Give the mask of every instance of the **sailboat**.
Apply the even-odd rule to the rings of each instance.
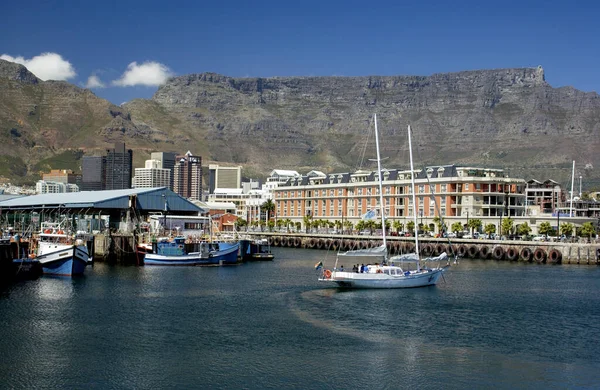
[[[385,222],[385,212],[383,198],[381,163],[376,115],[374,115],[375,137],[377,157],[380,215],[382,227],[382,245],[374,248],[352,250],[338,254],[333,270],[322,268],[322,262],[318,263],[317,267],[323,269],[318,281],[334,284],[338,287],[345,288],[367,289],[384,288],[402,288],[421,287],[435,285],[449,265],[441,266],[441,261],[447,261],[448,257],[445,252],[436,257],[424,259],[424,263],[436,262],[437,266],[430,268],[426,266],[421,266],[421,260],[419,256],[419,248],[418,235],[415,234],[415,252],[392,257],[388,257]],[[342,266],[338,270],[338,262],[343,262],[347,264],[360,264],[364,261],[366,265],[361,265],[359,270],[344,270]],[[408,125],[408,134],[410,157],[411,172],[414,172],[412,156],[411,135],[411,129]],[[413,203],[416,207],[414,174],[411,174],[411,181]],[[417,227],[416,212],[413,212],[414,222]],[[405,266],[408,264],[415,264],[410,270]]]

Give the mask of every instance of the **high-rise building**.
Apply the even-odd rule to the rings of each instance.
[[[107,150],[106,163],[105,190],[127,189],[131,188],[132,178],[132,149],[125,149],[125,143],[115,143],[115,148]]]
[[[145,164],[145,168],[135,168],[135,175],[133,179],[133,187],[137,188],[169,187],[171,179],[171,174],[170,170],[161,167],[161,162],[157,160],[146,160]]]
[[[104,189],[105,175],[105,162],[106,158],[103,156],[83,156],[82,161],[82,176],[81,191],[98,191]]]
[[[214,164],[209,164],[209,193],[214,193],[215,189],[237,189],[241,188],[241,166],[229,167],[225,167]]]
[[[202,173],[201,156],[193,156],[189,150],[184,156],[178,156],[174,166],[174,171],[173,190],[181,196],[193,200],[202,200]]]
[[[170,171],[170,179],[168,187],[172,190],[174,189],[173,185],[174,179],[174,169],[176,158],[176,154],[169,152],[151,152],[151,160],[156,160],[160,162],[160,168],[167,169]]]

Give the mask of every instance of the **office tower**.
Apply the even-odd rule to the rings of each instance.
[[[160,162],[160,168],[167,169],[170,171],[170,181],[168,187],[172,190],[174,189],[173,185],[174,181],[174,169],[176,158],[176,154],[169,152],[151,152],[151,160],[156,160]]]
[[[135,168],[135,175],[133,179],[133,188],[142,188],[169,187],[171,180],[171,174],[170,170],[161,167],[161,162],[157,160],[146,160],[145,164],[145,168]]]
[[[82,178],[81,191],[96,191],[104,189],[105,173],[105,156],[83,156],[82,161]]]
[[[105,190],[109,190],[126,189],[131,188],[132,178],[132,149],[125,150],[125,143],[115,143],[115,148],[107,150],[106,163]]]
[[[189,150],[184,156],[177,156],[177,160],[174,167],[174,179],[173,181],[174,191],[181,196],[193,200],[202,200],[202,175],[201,156],[193,156]]]

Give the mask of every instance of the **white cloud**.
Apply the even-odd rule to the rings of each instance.
[[[87,88],[103,88],[106,86],[105,85],[100,79],[97,75],[93,74],[89,76],[85,86]]]
[[[148,86],[158,86],[165,83],[173,74],[167,66],[156,62],[149,61],[138,65],[137,62],[133,62],[128,65],[127,69],[120,78],[112,82],[113,85],[125,87],[128,86],[135,86],[139,85]]]
[[[21,56],[13,57],[7,54],[0,55],[0,59],[2,59],[24,65],[29,71],[42,80],[67,80],[76,76],[76,73],[71,63],[63,59],[62,56],[56,53],[43,53],[30,59],[26,59]]]

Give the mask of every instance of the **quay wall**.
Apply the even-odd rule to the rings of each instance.
[[[477,258],[504,261],[513,261],[534,262],[546,264],[581,264],[600,265],[600,244],[596,243],[535,242],[531,241],[491,240],[468,239],[419,238],[420,253],[425,256],[435,256],[444,251],[451,257]],[[294,234],[259,232],[249,234],[267,238],[272,246],[342,251],[380,246],[382,242],[381,238],[372,236],[305,234]],[[387,246],[391,254],[400,254],[415,251],[414,237],[396,237],[392,236],[387,238]]]

